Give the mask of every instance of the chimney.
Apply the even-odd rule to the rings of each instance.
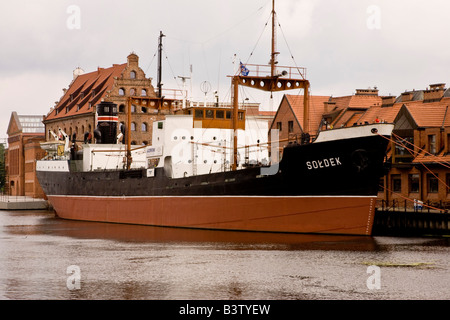
[[[356,89],[356,94],[354,95],[363,95],[378,96],[378,90],[376,87],[372,89],[371,88],[367,89]]]
[[[128,67],[133,66],[137,66],[139,61],[139,57],[133,52],[129,55],[128,54],[127,61],[127,65]]]
[[[394,105],[396,98],[395,96],[385,96],[383,97],[382,98],[382,107],[390,107]]]
[[[326,114],[332,111],[336,106],[336,102],[329,101],[325,101],[324,104],[324,114]]]
[[[406,91],[401,94],[401,101],[404,102],[411,101],[413,97],[413,92],[406,92]]]
[[[429,88],[427,88],[424,92],[424,99],[423,97],[424,102],[430,102],[441,101],[439,100],[443,97],[445,90],[445,83],[441,83],[437,84],[431,84]]]

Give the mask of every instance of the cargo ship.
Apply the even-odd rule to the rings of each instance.
[[[130,145],[131,105],[143,102],[147,97],[128,97],[128,130],[123,132],[118,128],[117,105],[111,102],[102,102],[96,106],[98,117],[95,144],[86,139],[78,152],[71,148],[70,138],[62,130],[63,141],[58,139],[41,144],[47,152],[47,157],[37,162],[37,177],[48,199],[58,216],[65,219],[169,227],[266,232],[371,235],[379,180],[385,173],[384,163],[388,141],[394,124],[378,123],[320,131],[312,135],[309,126],[309,82],[299,67],[278,73],[274,36],[272,31],[272,52],[267,75],[257,71],[249,72],[250,65],[243,65],[240,71],[231,76],[233,94],[231,108],[186,108],[182,114],[167,115],[164,120],[154,121],[152,145],[139,147]],[[270,131],[261,124],[252,127],[238,103],[239,85],[270,92],[295,89],[304,91],[304,118],[302,138],[285,145],[280,159],[276,129]],[[221,117],[226,125],[204,127],[200,117],[207,117],[208,110]],[[274,4],[272,14],[272,30],[275,26]]]

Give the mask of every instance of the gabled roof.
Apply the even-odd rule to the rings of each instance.
[[[100,68],[96,71],[79,75],[74,79],[58,103],[54,108],[47,116],[44,120],[50,120],[57,119],[69,116],[93,112],[92,106],[100,102],[108,90],[111,90],[115,77],[119,77],[127,66],[127,62],[126,64],[114,65],[109,68]]]
[[[331,102],[334,102],[336,106],[336,111],[340,109],[339,114],[334,120],[332,124],[335,128],[347,126],[351,126],[355,123],[363,123],[366,121],[372,122],[375,120],[376,116],[372,120],[364,119],[364,115],[372,108],[381,106],[382,102],[382,98],[380,96],[376,95],[354,94],[356,95],[331,98]]]
[[[450,98],[447,103],[443,103],[442,101],[429,103],[423,103],[422,101],[406,103],[405,102],[405,106],[415,122],[418,127],[426,128],[427,127],[450,127],[450,112],[449,108],[450,102]]]
[[[311,132],[318,131],[325,109],[324,102],[328,102],[331,96],[309,96],[309,102],[310,106],[309,110],[309,120],[310,128]],[[303,129],[304,119],[304,99],[303,95],[284,95],[295,116],[300,125]]]
[[[11,135],[19,133],[28,134],[41,135],[45,133],[45,127],[42,121],[44,116],[40,115],[19,115],[15,112],[12,112],[10,120],[7,131],[8,135]]]

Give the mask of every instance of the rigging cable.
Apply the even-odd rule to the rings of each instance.
[[[296,62],[289,45],[286,38],[283,30],[280,23],[278,23],[278,25],[280,29],[284,39],[289,52],[296,68],[300,75],[305,81],[306,75],[307,74],[302,74],[302,73]],[[304,71],[305,73],[305,68]]]
[[[412,155],[414,154],[414,150],[411,150],[413,149],[407,147],[402,143],[386,137],[378,133],[377,132],[378,135],[399,146],[403,147],[408,150],[411,154]],[[435,177],[440,181],[448,188],[449,188],[449,186],[426,166],[422,161],[419,161],[419,163],[423,166]],[[421,148],[418,147],[409,142],[408,143],[414,146],[428,154],[433,156],[436,157],[436,156],[429,153]],[[439,161],[435,161],[443,166],[449,168],[447,165]],[[400,138],[401,139],[402,138],[396,135],[397,134],[392,133],[392,135],[398,139]]]

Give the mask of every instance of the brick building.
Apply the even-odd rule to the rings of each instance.
[[[75,133],[77,142],[82,143],[85,132],[93,135],[96,123],[96,105],[103,101],[113,102],[118,105],[119,117],[119,122],[123,124],[127,123],[127,98],[132,97],[145,97],[149,99],[145,105],[131,104],[131,143],[135,145],[151,144],[152,126],[153,121],[161,119],[165,115],[179,107],[178,101],[169,96],[162,100],[158,98],[151,81],[139,66],[139,57],[132,52],[127,58],[127,63],[114,65],[108,68],[99,68],[94,72],[84,73],[77,68],[74,72],[74,78],[68,88],[63,90],[63,95],[47,115],[44,120],[45,127],[47,134],[47,140],[53,139],[48,130],[58,133],[58,128],[62,128],[71,138]]]
[[[45,135],[44,126],[42,122],[44,116],[28,115],[19,115],[15,112],[12,112],[7,132],[8,138],[8,149],[6,155],[6,193],[15,196],[28,196],[36,198],[43,198],[44,194],[37,180],[35,172],[36,160],[41,158],[45,155],[45,151],[40,148],[40,142],[45,141]]]
[[[383,181],[385,189],[381,197],[385,200],[395,200],[401,205],[407,199],[419,199],[434,206],[450,206],[450,112],[447,108],[450,104],[450,90],[444,88],[445,84],[436,84],[425,90],[406,92],[401,95],[390,108],[396,111],[394,134],[395,143],[391,143],[391,163],[392,167],[388,175]],[[410,202],[407,206],[413,206]]]
[[[380,182],[379,200],[387,201],[391,205],[393,200],[399,205],[414,206],[410,199],[418,199],[436,206],[450,206],[450,119],[450,89],[445,89],[445,84],[435,84],[424,90],[407,91],[398,96],[378,96],[378,89],[356,90],[355,95],[342,97],[312,96],[310,100],[310,133],[313,137],[321,130],[371,123],[378,121],[394,123],[393,139],[388,148],[388,157],[387,161],[391,167],[388,174]],[[271,124],[271,128],[280,130],[280,139],[298,140],[302,133],[303,113],[303,96],[293,96],[285,95]],[[280,143],[281,148],[289,142]]]
[[[350,125],[360,121],[360,117],[372,107],[381,105],[382,99],[378,94],[378,90],[374,89],[357,89],[355,95],[339,97],[323,96],[309,96],[309,106],[310,110],[309,115],[310,130],[309,134],[313,137],[317,136],[319,130],[325,129],[327,127],[341,127]],[[303,132],[304,114],[303,115],[304,104],[303,95],[285,95],[282,100],[275,116],[271,124],[270,129],[279,129],[280,139],[284,141],[279,145],[283,147],[289,142],[283,140],[299,140]]]

